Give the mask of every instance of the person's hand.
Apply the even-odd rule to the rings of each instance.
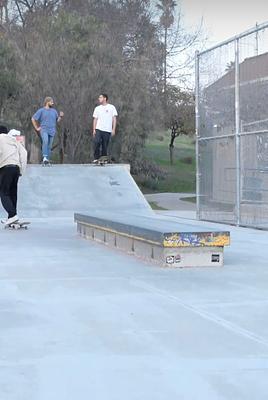
[[[96,130],[93,130],[93,137],[97,136],[96,135]]]
[[[115,130],[113,128],[112,133],[112,137],[116,136],[115,135]]]
[[[64,112],[62,111],[60,111],[59,116],[61,118],[65,117],[64,116]]]
[[[37,133],[40,133],[41,131],[41,127],[37,127],[36,130]]]

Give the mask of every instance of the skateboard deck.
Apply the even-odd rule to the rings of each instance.
[[[110,157],[108,156],[103,156],[101,157],[97,160],[97,161],[92,164],[98,166],[103,166],[107,164],[111,163]]]
[[[2,224],[4,224],[4,229],[13,229],[17,230],[19,229],[23,229],[27,230],[29,225],[30,225],[30,222],[28,221],[19,222],[19,221],[11,223],[12,224],[5,225],[5,221],[1,221]]]

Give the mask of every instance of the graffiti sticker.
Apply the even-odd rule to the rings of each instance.
[[[220,254],[212,254],[211,262],[212,260],[213,264],[214,262],[217,263],[215,262],[219,263],[220,261]]]
[[[174,261],[176,263],[180,263],[181,261],[181,257],[179,254],[175,256]]]
[[[174,264],[174,256],[167,256],[166,259],[166,263],[169,264]]]

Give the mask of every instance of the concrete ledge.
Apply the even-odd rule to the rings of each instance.
[[[222,266],[224,262],[223,254],[224,246],[230,244],[230,236],[229,232],[223,231],[201,231],[200,228],[189,225],[175,223],[168,218],[164,219],[156,216],[152,217],[123,214],[112,214],[100,216],[101,215],[93,215],[75,214],[74,218],[77,225],[77,230],[79,235],[87,239],[93,240],[124,251],[146,260],[155,262],[163,266],[188,267],[217,266]],[[168,233],[163,230],[163,226],[168,229]]]

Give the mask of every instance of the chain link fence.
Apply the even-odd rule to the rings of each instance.
[[[197,213],[199,219],[268,229],[268,22],[257,26],[253,29],[201,53],[196,52],[196,86],[197,174]]]

